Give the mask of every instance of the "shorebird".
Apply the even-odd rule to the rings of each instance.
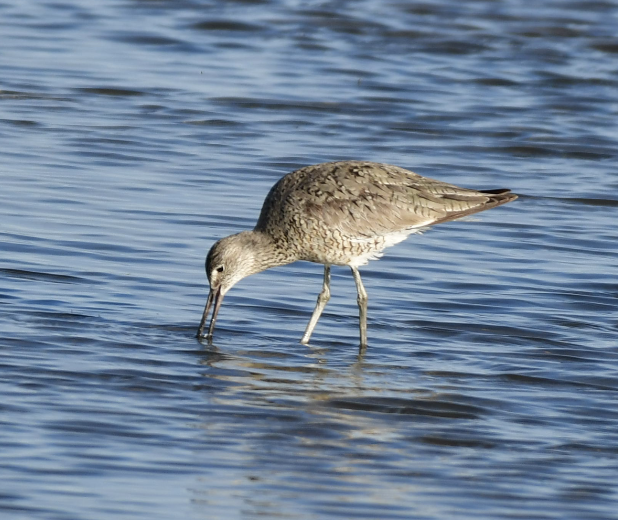
[[[384,249],[402,241],[410,234],[421,231],[432,225],[454,220],[507,203],[518,197],[507,189],[471,190],[425,177],[393,165],[359,161],[339,161],[308,166],[285,175],[272,187],[265,200],[257,223],[253,231],[244,231],[221,239],[212,246],[206,258],[206,269],[210,290],[197,335],[202,339],[211,306],[213,311],[206,338],[212,340],[216,319],[225,294],[241,279],[264,270],[301,260],[324,264],[323,285],[310,321],[300,342],[306,345],[330,296],[330,266],[337,265],[350,267],[356,284],[361,348],[367,345],[367,296],[358,267],[382,256]]]

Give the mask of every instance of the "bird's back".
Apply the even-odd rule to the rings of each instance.
[[[288,174],[275,184],[267,196],[255,229],[268,234],[279,244],[300,259],[323,263],[346,265],[360,265],[380,254],[383,249],[404,239],[408,234],[427,226],[460,218],[514,200],[517,196],[506,190],[475,191],[421,176],[402,168],[386,164],[357,161],[342,161],[305,167]]]

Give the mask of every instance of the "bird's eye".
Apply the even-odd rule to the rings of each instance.
[[[216,268],[216,271],[219,272],[223,272],[224,268],[224,266],[220,266]]]

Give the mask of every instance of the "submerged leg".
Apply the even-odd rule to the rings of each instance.
[[[318,296],[316,306],[305,332],[300,342],[302,344],[307,344],[314,329],[330,297],[330,265],[325,265],[324,270],[324,278],[322,290]]]
[[[367,346],[367,303],[368,297],[362,282],[359,271],[356,267],[351,267],[357,289],[358,297],[357,301],[359,309],[360,342],[361,349]]]

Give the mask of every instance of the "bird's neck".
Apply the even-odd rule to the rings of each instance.
[[[277,242],[268,234],[261,231],[254,230],[240,233],[237,235],[243,243],[243,248],[251,254],[253,266],[251,275],[270,268],[287,264],[299,260],[296,256],[292,254],[284,247],[279,246]]]

